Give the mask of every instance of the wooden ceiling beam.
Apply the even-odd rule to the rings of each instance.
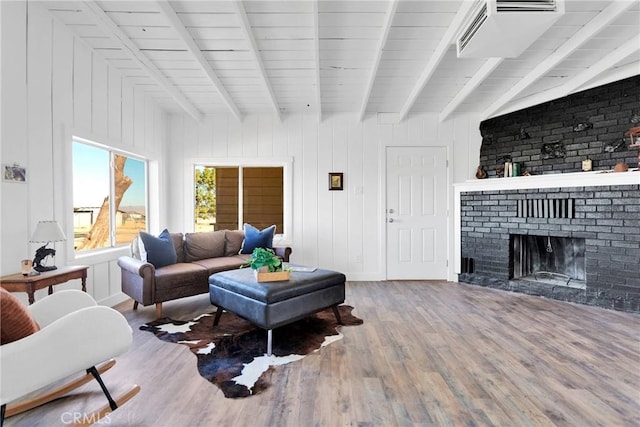
[[[161,87],[189,114],[198,121],[202,121],[203,115],[164,75],[153,63],[120,28],[104,11],[94,0],[88,0],[83,2],[85,9],[95,17],[99,27],[122,45],[122,51],[143,68],[156,82]]]
[[[261,76],[268,93],[270,102],[279,120],[282,121],[280,108],[279,106],[269,79],[266,72],[253,32],[242,0],[231,1],[235,7],[236,13],[240,19],[241,29],[250,45],[250,50]]]
[[[578,74],[562,85],[516,101],[507,105],[506,107],[498,111],[496,115],[501,115],[564,97],[576,92],[588,89],[587,84],[606,72],[611,70],[615,65],[640,50],[640,37],[634,37],[613,51],[606,55],[593,65]],[[592,86],[599,86],[636,75],[640,72],[637,62],[633,67],[624,67],[623,73],[615,73],[615,77],[605,82],[598,82]]]
[[[404,120],[414,105],[417,99],[449,49],[464,22],[469,11],[474,4],[472,1],[463,1],[454,18],[431,56],[418,80],[414,86],[407,100],[400,111],[399,118],[400,121]]]
[[[606,71],[611,69],[615,64],[619,63],[634,54],[640,50],[640,36],[631,39],[602,58],[597,62],[581,72],[569,81],[564,84],[563,88],[567,95],[575,92],[579,90],[588,83]],[[636,68],[636,72],[640,71]]]
[[[216,74],[191,35],[183,23],[169,3],[165,1],[158,1],[156,3],[164,15],[179,35],[181,39],[186,45],[189,52],[195,58],[203,72],[205,73],[210,81],[222,98],[224,103],[229,109],[237,120],[241,122],[243,118],[242,114],[221,81]]]
[[[468,96],[488,77],[503,60],[503,58],[489,58],[475,74],[445,107],[439,115],[439,121],[441,122],[445,121]]]
[[[480,116],[484,119],[491,117],[524,90],[559,64],[581,46],[593,37],[619,17],[630,7],[635,3],[631,1],[614,1],[606,8],[585,25],[563,44],[550,55],[545,61],[541,62],[511,88],[490,105]]]
[[[385,16],[384,24],[382,29],[382,33],[378,42],[376,52],[376,58],[372,67],[365,91],[359,115],[359,121],[362,121],[365,115],[371,93],[380,63],[392,24],[392,22],[396,12],[398,4],[398,0],[393,0],[390,4]]]

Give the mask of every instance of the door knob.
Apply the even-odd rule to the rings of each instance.
[[[393,223],[394,222],[393,218],[389,218],[388,221],[389,223]]]

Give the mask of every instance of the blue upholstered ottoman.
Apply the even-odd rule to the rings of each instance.
[[[332,307],[338,323],[342,324],[337,307],[345,298],[345,275],[334,271],[318,269],[312,272],[302,272],[294,271],[290,273],[290,280],[277,282],[257,282],[251,269],[246,268],[215,273],[209,277],[210,302],[218,307],[213,326],[217,325],[223,310],[229,311],[268,331],[267,346],[267,354],[271,356],[272,338],[272,329],[292,322],[329,307]]]

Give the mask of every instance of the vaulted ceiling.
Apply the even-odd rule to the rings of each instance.
[[[382,0],[324,0],[180,1],[46,1],[41,4],[121,73],[154,97],[167,111],[185,111],[199,119],[205,114],[230,113],[240,120],[247,114],[271,113],[280,117],[292,113],[317,113],[321,116],[339,112],[355,112],[361,119],[376,113],[392,113],[399,121],[414,113],[437,112],[442,120],[456,112],[478,112],[485,118],[561,97],[592,86],[640,74],[640,2],[636,0],[564,0],[565,12],[518,56],[513,58],[491,57],[458,58],[455,41],[474,9],[472,0]],[[509,43],[514,36],[504,32],[499,43]],[[519,18],[525,32],[526,19]]]

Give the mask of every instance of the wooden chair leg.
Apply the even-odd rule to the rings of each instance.
[[[133,308],[133,310],[137,310],[138,306],[139,302],[138,304],[138,301],[134,301]]]
[[[161,318],[162,316],[162,303],[156,303],[156,318]]]

